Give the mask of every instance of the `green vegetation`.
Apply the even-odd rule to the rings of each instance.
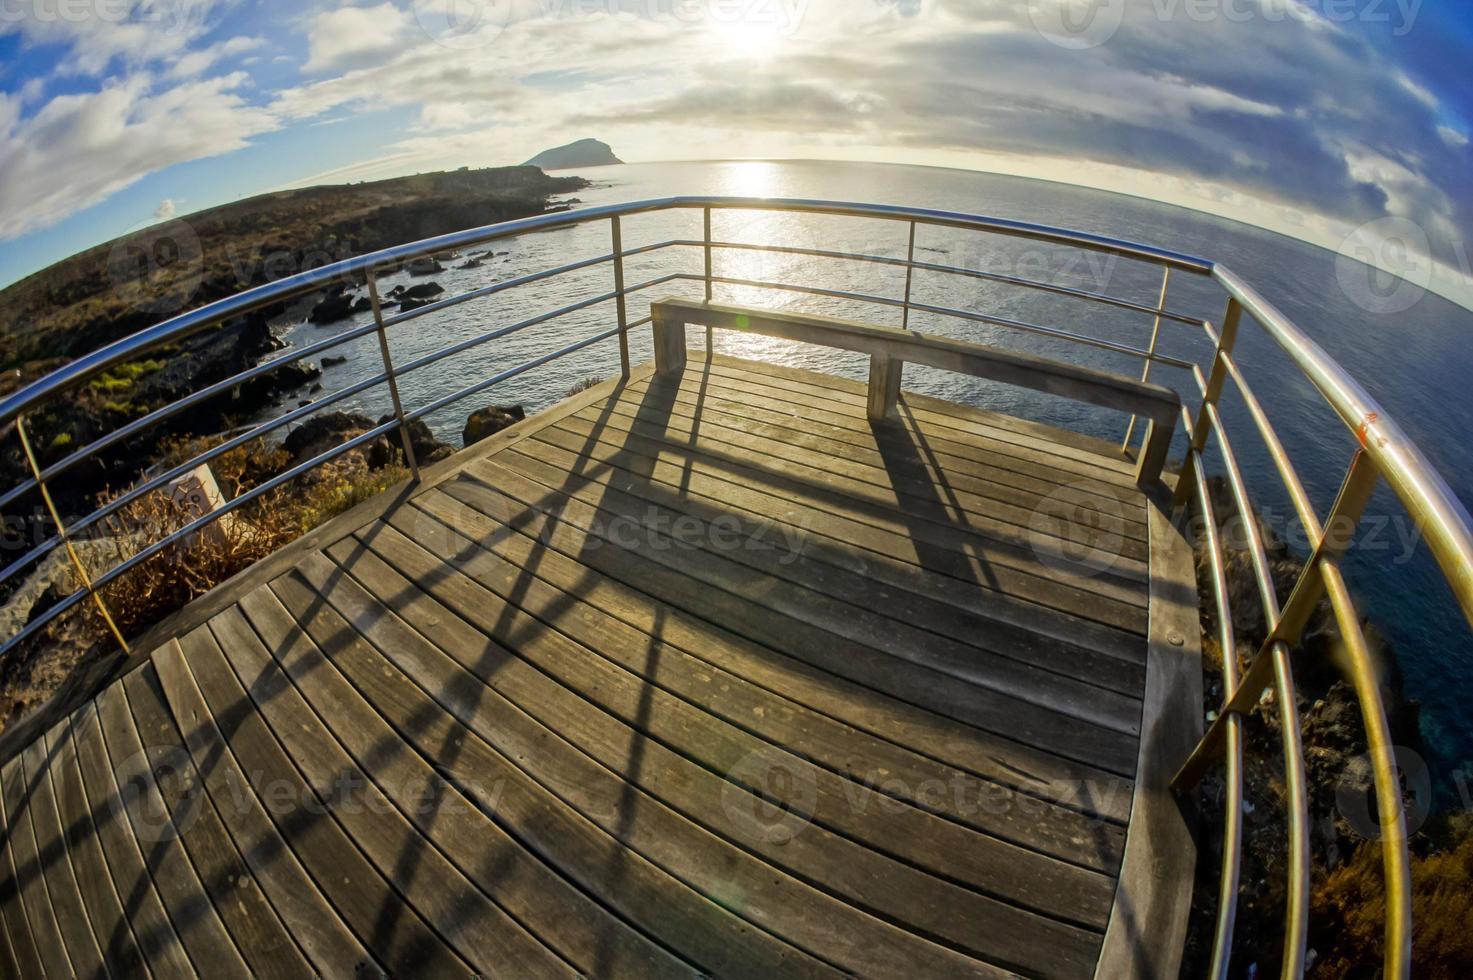
[[[89,389],[98,394],[115,395],[130,391],[138,380],[144,376],[160,370],[165,366],[164,362],[153,359],[146,359],[117,365],[105,371],[89,382]]]

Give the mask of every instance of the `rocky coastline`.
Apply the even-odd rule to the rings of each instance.
[[[1293,658],[1310,799],[1311,895],[1310,976],[1371,977],[1380,976],[1384,901],[1379,840],[1372,839],[1372,788],[1359,701],[1341,669],[1343,643],[1327,600],[1321,601]],[[1280,720],[1276,703],[1261,703],[1244,725],[1244,780],[1243,847],[1231,976],[1275,976],[1280,972],[1286,903],[1288,836]],[[1473,917],[1464,897],[1461,927],[1424,938],[1439,913],[1429,897],[1449,888],[1463,893],[1473,882],[1473,837],[1465,814],[1435,812],[1411,826],[1414,879],[1419,877],[1415,976],[1473,976]],[[1182,976],[1203,976],[1208,972],[1220,885],[1225,793],[1224,773],[1220,764],[1186,802],[1197,824],[1198,856],[1194,896]],[[1239,526],[1231,519],[1221,529],[1239,675],[1268,635],[1252,567]],[[1376,663],[1393,744],[1410,758],[1432,759],[1419,730],[1419,704],[1405,695],[1396,650],[1370,622],[1361,623]],[[1206,555],[1200,535],[1195,541],[1205,661],[1204,715],[1214,719],[1223,701],[1222,661]],[[1304,565],[1273,528],[1258,520],[1277,593],[1286,597]],[[1234,505],[1224,479],[1210,481],[1215,514],[1234,514]],[[1409,813],[1420,815],[1430,803],[1424,789],[1404,786]],[[1427,867],[1452,878],[1428,881]],[[1461,865],[1439,859],[1462,854]]]

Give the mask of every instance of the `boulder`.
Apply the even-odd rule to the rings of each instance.
[[[340,365],[346,363],[348,358],[344,356],[326,356],[321,359],[321,364],[323,368]]]
[[[423,276],[436,274],[444,271],[444,266],[435,258],[428,257],[414,260],[407,265],[407,270],[411,276]]]
[[[418,463],[422,466],[442,460],[453,454],[453,447],[437,439],[423,420],[415,420],[409,423],[408,429],[411,443]],[[403,460],[402,440],[397,433],[390,433],[389,444],[395,454],[395,458]],[[393,415],[383,415],[376,424],[383,425],[393,420]]]
[[[521,406],[489,406],[471,413],[468,417],[462,435],[463,446],[467,447],[509,427],[525,418],[525,412]]]
[[[401,291],[400,297],[406,299],[427,299],[438,295],[446,291],[438,282],[430,282],[415,285]]]
[[[473,258],[455,267],[461,270],[475,269],[483,266],[485,260],[478,258]]]
[[[356,312],[363,312],[358,303],[368,304],[368,299],[358,299],[346,291],[346,287],[341,283],[330,288],[324,298],[314,306],[309,316],[309,322],[319,325],[325,325],[351,317]]]
[[[319,455],[374,427],[372,420],[362,414],[341,412],[326,412],[311,417],[290,432],[283,443],[283,448],[292,455],[294,465]]]
[[[430,305],[432,301],[428,299],[405,299],[400,302],[398,308],[400,312],[406,312]]]

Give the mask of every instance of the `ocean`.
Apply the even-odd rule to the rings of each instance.
[[[1429,292],[1403,313],[1371,313],[1347,295],[1336,276],[1336,253],[1248,225],[1164,204],[1060,184],[962,171],[878,164],[731,161],[631,165],[586,171],[596,185],[578,194],[579,207],[688,194],[831,199],[936,208],[1044,223],[1148,244],[1220,261],[1250,281],[1347,369],[1408,432],[1464,501],[1473,501],[1473,397],[1473,313]],[[1460,693],[1473,677],[1473,634],[1398,501],[1383,487],[1372,502],[1363,536],[1344,566],[1362,610],[1399,649],[1406,691],[1423,703],[1423,734],[1435,753],[1440,796],[1452,793],[1452,773],[1473,758],[1473,711]],[[1332,503],[1356,444],[1353,436],[1261,331],[1245,323],[1237,358],[1278,430],[1322,516]],[[988,235],[922,227],[917,238],[918,260],[1040,279],[1154,305],[1161,287],[1161,270],[1136,262]],[[914,301],[984,312],[1139,346],[1150,339],[1151,317],[997,283],[918,271],[913,286]],[[395,363],[612,289],[612,267],[603,265],[408,321],[390,333]],[[401,378],[405,406],[413,407],[607,328],[615,322],[612,304],[603,304],[483,345]],[[715,213],[712,233],[719,240],[815,247],[904,257],[906,225],[875,220],[738,211]],[[486,404],[520,404],[531,412],[555,403],[579,380],[618,373],[617,341],[609,340],[522,375],[427,419],[439,437],[458,447],[466,414]],[[1123,435],[1124,419],[1061,400],[914,366],[905,375],[905,388],[1115,439]],[[717,252],[716,274],[898,297],[904,290],[904,271],[893,267],[750,251]],[[473,271],[448,268],[434,278],[451,294],[611,251],[606,221],[493,245],[498,254]],[[911,327],[1135,374],[1140,363],[1122,355],[1004,328],[916,314]],[[1229,394],[1222,409],[1255,501],[1293,541],[1292,509],[1240,400]],[[863,378],[867,367],[862,357],[759,337],[718,336],[718,351]],[[787,292],[717,286],[717,299],[896,323],[900,311]],[[702,236],[699,211],[634,216],[624,221],[624,246]],[[1226,296],[1206,279],[1178,272],[1168,285],[1167,308],[1220,323]],[[326,368],[322,381],[329,392],[381,371],[377,342],[369,336],[344,346],[347,363]],[[672,271],[702,272],[700,249],[664,250],[628,260],[625,277],[630,286]],[[1199,329],[1168,321],[1162,324],[1161,351],[1207,364],[1211,347]],[[362,317],[323,328],[293,316],[277,328],[294,347],[364,323]],[[700,295],[700,284],[676,282],[630,298],[630,319],[642,318],[653,295]],[[377,416],[389,410],[387,392],[372,392],[343,406]],[[1179,370],[1157,367],[1157,380],[1195,393],[1191,379]],[[651,357],[648,327],[630,338],[635,363]],[[383,290],[410,279],[403,273],[383,279]]]

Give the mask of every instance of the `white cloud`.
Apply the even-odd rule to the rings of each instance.
[[[177,214],[177,206],[175,201],[171,198],[165,198],[158,206],[155,210],[153,216],[156,220],[163,221],[171,219]]]
[[[255,49],[264,45],[264,38],[241,36],[229,39],[183,55],[174,61],[169,71],[170,78],[191,78],[202,74],[222,59]]]
[[[372,7],[345,6],[318,14],[313,19],[308,30],[309,56],[302,69],[310,74],[374,62],[390,55],[403,46],[405,36],[409,33],[410,15],[388,2]]]
[[[0,174],[0,241],[52,224],[100,202],[147,175],[169,166],[242,148],[252,136],[273,128],[277,121],[268,111],[248,105],[235,91],[246,79],[237,75],[186,83],[158,93],[151,91],[148,77],[141,74],[93,93],[57,96],[32,117],[0,126]],[[0,106],[0,123],[4,123],[4,109]]]
[[[1438,134],[1448,146],[1459,149],[1468,145],[1470,141],[1469,136],[1451,127],[1444,125],[1438,125]]]

